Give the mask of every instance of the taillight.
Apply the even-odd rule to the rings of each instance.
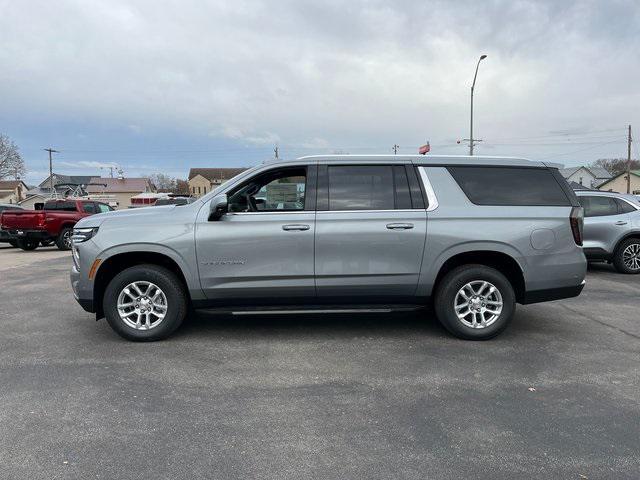
[[[579,246],[582,246],[583,242],[584,211],[582,207],[573,207],[570,216],[570,222],[571,228],[575,243]]]
[[[43,213],[39,213],[38,216],[38,227],[44,227],[45,225],[45,214]]]

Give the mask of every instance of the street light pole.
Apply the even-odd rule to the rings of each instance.
[[[478,72],[480,62],[488,56],[484,54],[480,56],[476,67],[472,85],[471,87],[470,110],[470,136],[469,155],[473,156],[474,145],[473,128],[473,109],[474,89]]]

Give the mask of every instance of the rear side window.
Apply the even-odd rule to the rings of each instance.
[[[83,205],[83,209],[85,213],[95,214],[96,212],[96,208],[95,204],[91,203],[84,203]]]
[[[67,211],[71,211],[76,212],[76,203],[72,201],[54,201],[52,202],[46,202],[44,205],[44,210],[54,210]]]
[[[628,213],[635,210],[631,205],[617,198],[605,196],[597,196],[579,196],[580,202],[584,209],[585,217],[608,216]]]
[[[456,166],[447,168],[472,203],[479,205],[542,206],[571,206],[571,202],[550,170],[545,168],[537,168],[474,166]]]
[[[630,213],[636,211],[636,209],[628,203],[625,201],[618,198],[617,197],[616,201],[618,205],[619,212],[622,213]]]
[[[329,210],[386,210],[395,208],[394,177],[392,166],[328,166]]]

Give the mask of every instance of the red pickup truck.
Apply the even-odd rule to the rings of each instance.
[[[50,200],[44,203],[43,208],[39,210],[4,210],[0,216],[0,228],[8,234],[10,239],[14,240],[18,247],[24,250],[35,250],[41,242],[49,242],[54,241],[60,250],[69,250],[71,246],[71,238],[73,226],[82,218],[93,214],[107,212],[113,210],[110,206],[99,202],[83,199],[67,199],[63,200]]]

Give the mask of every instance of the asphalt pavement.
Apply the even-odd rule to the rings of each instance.
[[[428,313],[371,315],[243,316],[196,315],[168,341],[146,344],[129,343],[114,334],[104,320],[98,322],[74,302],[68,280],[71,255],[51,248],[28,253],[0,247],[0,479],[189,479],[193,478],[248,479],[440,479],[485,478],[638,479],[640,468],[640,276],[621,276],[605,265],[591,267],[584,292],[576,299],[518,307],[514,322],[502,336],[488,342],[467,342],[450,337]]]

